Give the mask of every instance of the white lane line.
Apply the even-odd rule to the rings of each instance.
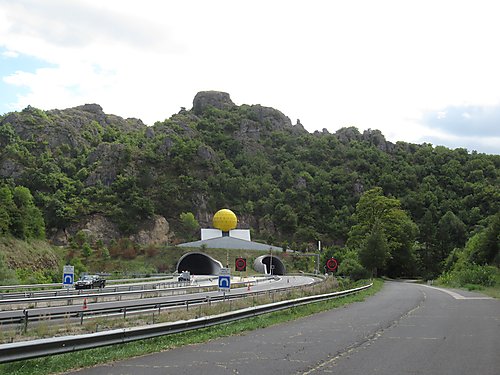
[[[440,291],[446,293],[451,296],[457,300],[489,300],[494,298],[486,296],[474,297],[469,297],[463,296],[455,292],[445,289],[427,285],[423,284],[415,284],[413,285],[418,285],[426,287]]]

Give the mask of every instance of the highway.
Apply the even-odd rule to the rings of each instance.
[[[83,311],[86,316],[121,312],[125,308],[128,312],[149,309],[154,309],[175,306],[183,306],[187,303],[197,303],[210,299],[223,298],[223,293],[219,291],[191,292],[190,288],[194,291],[210,286],[215,287],[217,283],[217,276],[206,277],[200,276],[191,287],[155,289],[149,292],[150,296],[145,298],[139,293],[125,300],[121,300],[122,293],[126,294],[129,292],[103,292],[89,296],[85,311],[81,308],[84,294],[76,294],[78,302],[67,304],[65,298],[70,298],[71,294],[55,297],[39,297],[45,301],[58,300],[60,305],[48,307],[32,307],[27,310],[31,321],[50,318],[53,322],[57,319],[67,319],[69,315],[76,318]],[[227,298],[269,290],[296,287],[313,283],[318,280],[308,276],[285,276],[274,279],[260,278],[253,278],[251,290],[246,287],[235,288],[225,294]],[[22,307],[14,308],[6,302],[10,300],[0,300],[4,309],[0,311],[0,320],[1,324],[19,323],[24,315]],[[34,298],[23,299],[17,298],[13,301],[28,304],[34,300]],[[156,293],[165,293],[171,294],[164,296],[154,296]],[[93,302],[94,297],[99,296],[100,302]]]
[[[187,346],[163,352],[86,369],[70,373],[80,375],[177,374],[302,374],[368,374],[401,375],[405,374],[468,375],[498,375],[500,367],[500,301],[474,293],[461,291],[445,291],[422,285],[393,282],[386,282],[382,291],[364,302],[351,304],[344,308],[335,309],[309,317],[236,336],[217,339],[207,343]]]

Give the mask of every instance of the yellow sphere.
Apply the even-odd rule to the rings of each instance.
[[[237,218],[235,214],[231,210],[227,209],[221,209],[214,214],[213,221],[213,226],[218,229],[224,232],[227,232],[231,230],[236,228],[237,224]]]

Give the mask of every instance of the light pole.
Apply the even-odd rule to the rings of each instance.
[[[274,274],[273,273],[273,265],[272,263],[273,259],[272,252],[272,248],[270,248],[270,255],[271,253],[270,262],[270,275]]]

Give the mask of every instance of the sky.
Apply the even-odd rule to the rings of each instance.
[[[166,119],[184,107],[190,110],[196,92],[210,90],[229,92],[234,104],[259,104],[280,110],[295,124],[298,119],[309,132],[326,129],[332,133],[343,127],[354,126],[361,130],[378,129],[392,142],[428,143],[500,155],[500,51],[498,39],[500,32],[500,5],[497,0],[413,0],[353,0],[347,1],[325,0],[169,0],[71,0],[0,0],[0,114],[23,109],[29,105],[45,110],[69,108],[87,103],[99,103],[106,113],[142,119],[148,126]]]

